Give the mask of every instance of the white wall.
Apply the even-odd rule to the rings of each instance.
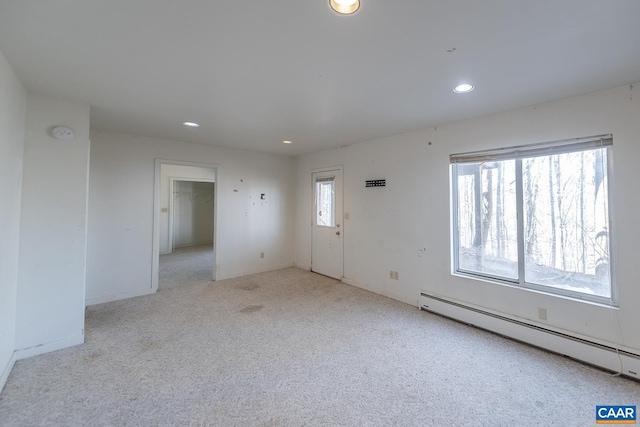
[[[640,90],[625,86],[606,91],[460,122],[347,147],[303,156],[296,159],[296,191],[295,264],[303,268],[310,268],[310,249],[311,169],[336,165],[344,165],[344,210],[350,214],[350,219],[344,221],[344,281],[417,306],[419,293],[423,290],[521,318],[538,320],[538,307],[547,308],[548,325],[599,340],[618,343],[637,352],[640,348],[640,311],[637,306],[640,296],[637,276],[640,198],[637,187],[640,180]],[[594,135],[612,133],[614,138],[614,206],[617,241],[615,257],[620,304],[619,310],[511,287],[454,276],[451,272],[449,154]],[[364,188],[366,179],[386,178],[387,186],[383,188]],[[389,280],[389,270],[399,271],[399,281]]]
[[[154,184],[155,159],[215,164],[217,168],[217,243],[216,270],[219,280],[293,265],[293,161],[290,157],[120,134],[93,131],[92,141],[89,213],[89,233],[87,291],[87,303],[91,304],[145,294],[152,292],[152,255]],[[266,200],[260,200],[260,193],[266,193]],[[260,252],[265,252],[265,258],[259,259]]]
[[[0,210],[0,277],[0,391],[2,390],[14,361],[18,264],[21,197],[26,105],[26,92],[1,52],[0,55],[0,202],[2,206]]]
[[[175,181],[174,188],[174,219],[173,223],[174,227],[173,239],[176,248],[205,244],[213,242],[214,204],[214,183],[204,182],[182,181]]]
[[[204,168],[192,166],[165,164],[161,166],[161,198],[160,207],[169,210],[170,190],[170,178],[181,178],[215,180],[215,170],[210,168]],[[169,211],[160,213],[160,254],[166,254],[171,252],[169,241]]]
[[[89,156],[89,104],[74,102],[28,93],[27,98],[26,135],[24,158],[17,307],[16,347],[18,358],[43,353],[83,342],[86,238],[86,215]],[[65,125],[74,130],[76,135],[72,141],[55,140],[51,135],[52,128],[58,125]]]

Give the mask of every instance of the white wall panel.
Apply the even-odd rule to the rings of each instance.
[[[640,207],[640,192],[636,189],[640,178],[640,87],[624,87],[445,125],[342,148],[302,156],[296,159],[296,183],[295,264],[307,269],[310,263],[310,243],[311,169],[340,164],[344,166],[345,210],[350,219],[344,221],[345,281],[417,306],[421,290],[526,319],[537,319],[538,308],[546,308],[549,325],[563,330],[640,350],[640,334],[636,333],[640,320],[637,266],[640,229],[637,224]],[[603,134],[613,133],[614,225],[617,237],[615,252],[615,274],[620,296],[620,308],[616,309],[502,285],[455,276],[451,272],[449,154]],[[365,179],[386,179],[387,187],[365,189]],[[389,279],[389,270],[399,271],[399,281]]]
[[[26,102],[26,92],[1,52],[0,55],[0,203],[2,207],[0,211],[0,278],[0,391],[1,391],[12,367],[14,360],[16,317],[19,240],[22,185],[22,176],[24,149]]]
[[[29,93],[27,97],[26,136],[24,162],[20,241],[16,343],[17,357],[25,357],[83,342],[84,316],[84,300],[86,269],[86,235],[89,155],[89,104],[74,102]],[[68,126],[75,131],[75,138],[70,141],[56,140],[51,135],[51,130],[58,125]]]
[[[216,269],[219,280],[293,265],[293,161],[291,157],[127,135],[93,131],[92,141],[89,216],[89,237],[87,295],[88,305],[152,292],[152,245],[154,210],[154,182],[155,160],[204,163],[217,166],[217,240]],[[266,195],[264,200],[259,199],[262,192]],[[265,258],[260,258],[260,252],[265,252]]]

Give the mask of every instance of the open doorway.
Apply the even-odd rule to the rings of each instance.
[[[216,168],[212,165],[204,165],[196,163],[178,163],[157,160],[156,165],[156,182],[154,234],[154,262],[153,281],[155,290],[161,290],[198,283],[208,283],[216,278],[215,260],[216,212]]]
[[[158,290],[195,283],[208,282],[213,280],[213,254],[215,181],[209,180],[170,177],[169,224],[168,252],[160,254]]]

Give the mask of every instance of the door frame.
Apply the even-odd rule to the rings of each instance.
[[[219,165],[207,163],[164,159],[155,158],[154,181],[153,221],[152,248],[152,279],[151,288],[152,292],[158,291],[159,271],[160,236],[161,198],[161,165],[168,165],[190,166],[210,169],[214,171],[215,182],[214,187],[214,225],[213,248],[213,262],[212,266],[213,272],[213,280],[218,280],[219,270],[217,251],[218,243],[218,197],[219,169]]]
[[[310,271],[313,271],[313,252],[314,232],[315,210],[315,187],[314,174],[327,172],[328,173],[334,171],[339,171],[342,178],[340,192],[342,211],[340,214],[340,218],[336,218],[336,222],[338,219],[342,225],[342,233],[343,237],[340,241],[342,246],[342,256],[340,261],[341,281],[344,277],[344,238],[346,225],[344,219],[344,172],[342,164],[341,165],[318,168],[310,170],[311,197],[310,210],[310,259]]]
[[[174,232],[174,197],[173,197],[175,181],[198,182],[202,182],[213,183],[213,189],[214,217],[212,220],[214,224],[214,229],[212,239],[215,243],[215,234],[216,230],[215,228],[216,208],[215,204],[216,200],[215,198],[216,192],[216,183],[215,179],[195,178],[173,177],[169,177],[169,194],[170,194],[168,210],[169,220],[168,241],[169,239],[169,253],[173,253],[175,249]]]

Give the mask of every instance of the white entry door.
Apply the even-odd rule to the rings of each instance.
[[[342,193],[342,169],[335,169],[312,173],[313,193],[314,199],[312,217],[312,271],[321,274],[338,279],[343,279],[343,233],[342,220],[343,216]]]

